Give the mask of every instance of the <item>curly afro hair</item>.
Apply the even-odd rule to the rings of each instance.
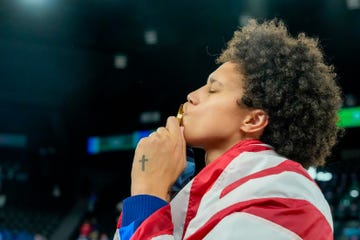
[[[261,138],[262,142],[272,145],[278,153],[302,164],[305,168],[324,165],[338,139],[338,135],[344,131],[338,125],[338,112],[342,104],[341,91],[336,82],[336,75],[333,66],[326,64],[318,39],[308,37],[302,32],[296,37],[292,37],[281,20],[275,19],[260,23],[254,19],[250,19],[249,23],[245,26],[236,30],[233,36],[216,61],[219,64],[229,61],[236,63],[239,67],[239,71],[245,76],[244,85],[244,95],[238,102],[252,108],[264,109],[269,116],[269,123]]]

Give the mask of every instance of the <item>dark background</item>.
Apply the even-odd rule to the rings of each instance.
[[[345,106],[357,106],[360,93],[359,84],[360,66],[359,62],[360,46],[360,4],[358,0],[221,0],[191,0],[175,1],[155,0],[151,1],[139,0],[0,0],[0,133],[25,135],[28,140],[24,148],[0,146],[0,158],[18,162],[28,176],[29,182],[37,190],[51,189],[54,184],[59,184],[65,193],[73,194],[93,188],[103,192],[116,201],[128,194],[132,151],[118,151],[91,156],[85,151],[88,136],[103,136],[128,134],[136,130],[151,129],[163,124],[167,116],[176,114],[179,104],[186,100],[186,94],[204,83],[209,73],[215,69],[214,59],[241,23],[239,19],[250,17],[269,19],[276,17],[283,20],[294,35],[304,31],[311,36],[319,38],[329,63],[334,64],[344,94]],[[348,129],[347,134],[335,150],[332,162],[335,170],[357,172],[359,152],[358,128]],[[158,111],[161,117],[157,122],[140,123],[141,113]],[[148,30],[156,30],[158,42],[149,46],[144,40],[144,33]],[[123,69],[114,67],[114,57],[119,54],[127,55],[127,67]]]

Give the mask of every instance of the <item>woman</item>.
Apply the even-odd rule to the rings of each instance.
[[[333,239],[333,226],[330,208],[320,189],[307,173],[307,167],[323,165],[336,141],[340,130],[337,126],[337,113],[341,105],[340,90],[335,81],[335,74],[332,66],[326,64],[317,40],[300,33],[297,37],[292,37],[283,23],[277,19],[260,23],[252,19],[248,25],[236,31],[217,61],[221,65],[210,74],[204,86],[190,93],[185,104],[181,127],[175,117],[169,117],[166,124],[148,137],[141,139],[135,151],[132,169],[131,197],[124,200],[123,209],[114,239],[277,239]],[[204,149],[206,166],[171,200],[168,193],[171,187],[186,166],[186,145]]]

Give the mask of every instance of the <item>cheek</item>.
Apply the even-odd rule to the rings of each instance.
[[[211,136],[218,125],[216,120],[210,112],[204,113],[206,112],[202,113],[192,113],[191,116],[185,116],[184,119],[184,136],[187,143],[191,145],[197,145],[197,146],[201,145]]]
[[[234,131],[237,131],[239,124],[239,117],[238,112],[230,111],[228,109],[224,109],[220,108],[212,111],[206,111],[201,113],[193,114],[186,119],[185,120],[185,129],[184,133],[186,141],[190,141],[195,139],[203,141],[208,138],[212,138],[225,137],[234,133]]]

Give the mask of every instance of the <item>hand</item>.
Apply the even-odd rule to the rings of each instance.
[[[132,181],[131,186],[131,195],[144,194],[149,194],[163,199],[168,201],[168,194],[171,187],[186,167],[186,143],[183,134],[183,127],[180,127],[178,121],[175,117],[168,117],[166,127],[161,127],[147,137],[141,139],[136,147],[133,160],[131,176]]]

